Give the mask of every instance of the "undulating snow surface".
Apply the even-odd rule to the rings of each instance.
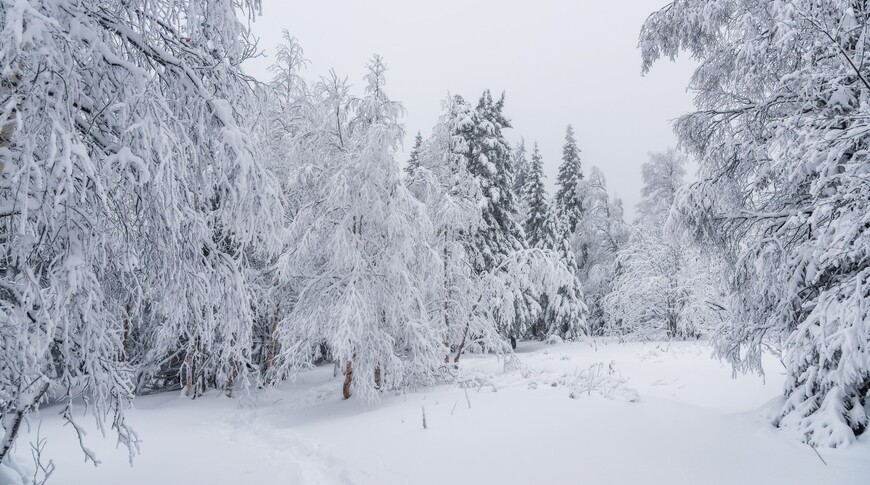
[[[142,439],[142,453],[130,468],[124,449],[116,449],[114,439],[92,431],[86,441],[103,462],[99,467],[84,463],[72,429],[64,428],[53,407],[42,409],[41,435],[49,439],[45,450],[58,467],[49,484],[371,484],[375,485],[583,483],[596,484],[866,484],[870,471],[870,440],[865,435],[849,448],[818,450],[826,465],[809,446],[768,425],[766,408],[778,412],[783,380],[782,365],[772,357],[766,363],[766,381],[756,376],[731,377],[731,368],[709,358],[710,350],[704,342],[625,344],[597,341],[561,344],[521,343],[517,353],[521,364],[507,366],[492,356],[464,356],[458,384],[402,395],[384,394],[376,404],[341,399],[342,376],[334,378],[331,364],[300,375],[297,383],[265,392],[246,402],[211,392],[196,401],[170,394],[138,398],[129,418]],[[38,417],[18,443],[15,454],[20,463],[29,457],[29,442],[35,434]],[[423,429],[423,409],[428,429]]]

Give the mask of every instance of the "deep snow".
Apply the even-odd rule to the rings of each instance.
[[[772,428],[766,415],[774,408],[783,383],[782,365],[771,357],[766,364],[766,377],[740,376],[734,380],[729,366],[711,359],[709,347],[703,342],[621,343],[593,341],[561,344],[521,343],[517,353],[520,364],[502,362],[491,356],[464,356],[459,384],[400,395],[385,393],[379,403],[341,400],[341,377],[334,378],[331,364],[300,375],[296,383],[256,395],[253,399],[227,399],[216,391],[194,401],[172,394],[140,397],[129,417],[142,440],[142,452],[129,467],[125,450],[115,448],[115,439],[90,432],[86,442],[103,462],[98,468],[84,462],[72,429],[64,428],[55,408],[42,409],[41,435],[49,439],[45,452],[58,467],[49,484],[403,484],[424,485],[564,483],[611,484],[866,484],[870,471],[870,439],[866,435],[849,448],[818,450],[827,465],[809,447],[787,433]],[[35,435],[38,418],[31,420],[30,434],[22,436],[15,453],[20,463],[30,460],[29,440]],[[421,426],[424,408],[428,429]]]

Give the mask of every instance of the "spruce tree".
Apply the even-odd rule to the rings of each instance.
[[[475,118],[475,109],[459,96],[450,96],[443,103],[444,112],[419,152],[419,166],[407,180],[410,190],[425,207],[432,225],[429,239],[432,252],[440,258],[439,270],[427,276],[431,281],[426,294],[427,312],[442,332],[445,349],[444,361],[458,362],[467,344],[473,339],[475,344],[496,352],[507,351],[506,347],[487,305],[480,305],[488,279],[474,270],[472,263],[477,252],[470,251],[469,239],[473,237],[482,224],[479,183],[468,171],[468,145],[464,134],[473,126],[470,122]]]
[[[552,244],[553,236],[551,232],[553,228],[548,222],[549,206],[547,193],[544,184],[543,165],[537,142],[534,142],[530,165],[522,192],[523,199],[528,208],[528,212],[523,222],[524,229],[528,246],[542,248]]]
[[[503,113],[504,94],[495,102],[487,89],[481,97],[475,112],[475,118],[466,135],[470,135],[469,171],[477,178],[481,191],[482,224],[472,240],[472,253],[476,252],[473,268],[479,273],[496,279],[503,270],[498,268],[510,257],[527,247],[522,228],[517,219],[516,201],[514,197],[514,173],[509,146],[501,130],[511,127]],[[498,318],[498,325],[515,347],[515,338],[521,335],[536,316],[538,307],[533,296],[522,290],[522,296],[514,299],[513,311]]]
[[[563,148],[562,162],[559,168],[557,180],[557,192],[555,198],[559,216],[563,220],[565,229],[569,235],[574,232],[583,212],[582,197],[578,190],[578,184],[583,178],[580,156],[580,151],[577,145],[572,125],[568,125],[566,130],[565,141]]]
[[[523,188],[526,182],[527,175],[530,168],[529,160],[526,155],[526,151],[524,139],[521,139],[514,151],[513,156],[514,178],[514,190],[517,195],[521,194]]]
[[[423,142],[422,134],[419,130],[416,135],[414,145],[409,155],[409,158],[406,165],[404,169],[406,173],[411,177],[420,165],[420,154]]]
[[[478,179],[482,194],[482,207],[483,225],[476,235],[475,242],[479,256],[476,267],[479,272],[487,272],[499,265],[508,255],[525,247],[524,235],[521,226],[516,220],[516,202],[514,198],[513,183],[514,174],[509,146],[502,132],[503,128],[510,128],[510,123],[503,113],[504,94],[495,102],[487,89],[481,97],[476,110],[474,122],[466,136],[470,135],[470,144],[469,171]]]
[[[542,307],[545,309],[544,320],[546,324],[546,336],[556,335],[562,338],[573,340],[578,338],[584,333],[588,334],[589,330],[587,320],[588,310],[582,289],[582,285],[578,278],[574,276],[570,283],[560,286],[555,295],[547,295]],[[561,230],[555,226],[557,218],[552,209],[548,218],[548,224],[551,228],[549,232],[552,236],[551,249],[557,252],[560,260],[572,275],[576,275],[578,270],[574,253],[568,240],[560,236]]]
[[[523,189],[525,185],[528,171],[530,167],[526,152],[525,144],[522,138],[514,150],[512,163],[514,170],[514,182],[513,186],[514,192],[517,202],[517,221],[524,221],[528,213],[528,207],[523,193]]]

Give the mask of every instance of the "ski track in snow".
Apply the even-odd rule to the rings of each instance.
[[[709,358],[710,350],[703,342],[622,344],[594,341],[551,346],[536,342],[522,343],[517,352],[520,362],[508,365],[492,356],[464,355],[456,384],[402,394],[384,393],[379,404],[340,399],[341,377],[333,378],[331,364],[300,375],[295,383],[231,401],[214,391],[194,401],[172,394],[140,397],[129,416],[144,443],[132,469],[126,462],[124,450],[116,450],[113,439],[93,432],[86,438],[103,463],[97,468],[84,463],[70,430],[63,428],[54,408],[42,409],[42,435],[49,438],[46,454],[59,466],[49,484],[227,484],[272,483],[342,485],[525,483],[669,483],[858,484],[870,474],[870,440],[863,436],[855,446],[838,450],[818,450],[829,464],[823,465],[811,448],[767,424],[781,389],[782,372],[771,359],[765,382],[755,375],[731,379],[731,368]],[[16,457],[25,462],[36,430],[36,421],[17,446]],[[428,429],[421,427],[425,409]]]

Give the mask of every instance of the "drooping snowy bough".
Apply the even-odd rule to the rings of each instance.
[[[5,459],[23,419],[47,396],[66,404],[64,414],[76,431],[74,406],[89,406],[101,425],[107,418],[133,456],[138,440],[123,416],[136,387],[137,371],[152,375],[173,361],[190,393],[198,393],[204,380],[229,387],[247,377],[250,344],[251,296],[244,256],[278,249],[281,208],[277,186],[262,166],[256,141],[240,121],[251,110],[252,88],[238,66],[253,53],[246,26],[236,15],[251,16],[260,6],[256,0],[94,2],[3,0],[0,10],[0,158],[3,170],[0,182],[0,406],[4,434],[0,446],[0,460]],[[98,459],[82,445],[89,460]]]
[[[867,33],[870,4],[845,0],[768,0],[748,2],[733,0],[677,0],[648,18],[640,35],[644,72],[662,56],[673,58],[685,50],[701,63],[691,81],[699,111],[681,118],[675,128],[683,144],[700,159],[700,179],[678,202],[683,221],[703,239],[722,249],[733,266],[731,320],[720,331],[717,341],[719,354],[741,369],[760,369],[761,350],[768,345],[783,347],[788,373],[784,405],[777,425],[797,430],[809,444],[836,446],[850,443],[868,427],[868,395],[870,391],[870,163],[870,68],[862,59],[870,44]]]

